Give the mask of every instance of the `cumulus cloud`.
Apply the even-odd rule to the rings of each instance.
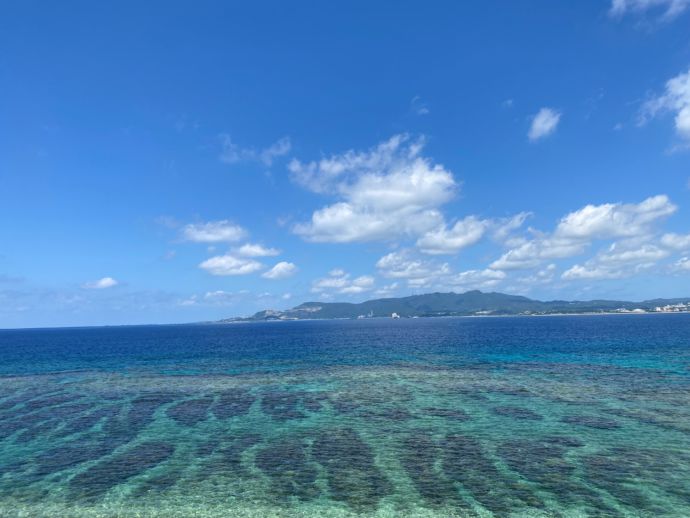
[[[248,148],[243,148],[235,144],[229,134],[222,134],[219,136],[221,143],[221,149],[220,160],[225,163],[230,164],[251,161],[258,162],[266,166],[271,166],[274,160],[279,157],[287,155],[291,149],[291,142],[288,137],[284,137],[267,147],[262,149]]]
[[[357,294],[372,290],[376,280],[371,276],[365,275],[354,278],[351,278],[350,274],[340,269],[335,269],[330,271],[328,276],[323,278],[317,279],[313,282],[311,291],[314,293],[323,293],[334,292],[342,294]]]
[[[678,208],[664,194],[648,198],[637,204],[610,203],[599,205],[588,205],[563,217],[552,234],[540,234],[535,239],[526,240],[508,251],[490,265],[494,269],[520,269],[537,267],[542,261],[571,257],[583,253],[594,240],[629,238],[644,239],[651,238],[654,232],[654,225],[661,219],[673,214]]]
[[[588,243],[584,241],[544,236],[534,239],[528,240],[509,250],[498,259],[490,264],[491,268],[505,270],[534,268],[546,260],[561,259],[584,253]]]
[[[646,199],[638,204],[611,203],[599,205],[588,205],[567,215],[561,219],[555,232],[556,236],[566,238],[599,239],[640,236],[649,233],[651,224],[658,220],[674,213],[677,208],[666,195],[658,195]]]
[[[237,249],[236,252],[239,255],[246,257],[266,257],[275,256],[280,254],[280,250],[273,248],[266,247],[260,244],[246,243]]]
[[[690,70],[667,81],[664,93],[647,101],[642,107],[640,114],[640,124],[644,124],[649,120],[662,113],[670,112],[675,115],[674,120],[676,133],[685,141],[690,144]]]
[[[621,17],[629,13],[642,14],[649,12],[659,12],[661,16],[662,20],[672,20],[684,12],[690,5],[690,0],[612,0],[609,12],[611,16],[617,17]]]
[[[563,280],[586,279],[613,279],[627,277],[653,266],[660,260],[669,256],[668,251],[652,244],[647,244],[640,246],[634,246],[636,240],[629,244],[624,243],[614,243],[604,252],[597,255],[582,265],[576,264],[562,274]]]
[[[535,141],[548,136],[555,132],[559,123],[561,117],[561,113],[551,108],[545,107],[539,110],[536,115],[532,118],[532,122],[528,134],[529,141]]]
[[[105,289],[113,287],[118,285],[118,281],[111,277],[104,277],[97,280],[84,283],[82,287],[86,289]]]
[[[450,274],[451,270],[450,266],[446,263],[442,263],[417,257],[414,251],[409,249],[403,249],[388,254],[382,257],[377,261],[376,266],[382,276],[393,279],[406,279],[408,287],[417,288],[429,287],[438,283],[440,279]]]
[[[529,286],[548,284],[553,281],[557,268],[556,264],[552,263],[545,267],[534,272],[533,274],[517,278],[516,281],[519,284]]]
[[[395,294],[399,287],[399,282],[394,282],[387,285],[385,285],[375,291],[375,294],[380,297],[390,297]]]
[[[690,257],[683,257],[677,261],[674,265],[674,269],[680,272],[690,272]]]
[[[510,239],[514,231],[518,230],[532,214],[531,212],[521,212],[519,213],[507,218],[502,218],[494,221],[492,225],[492,237],[499,242],[505,242]]]
[[[660,241],[662,245],[670,249],[679,251],[684,250],[690,250],[690,234],[685,234],[685,235],[673,233],[667,233],[662,236]]]
[[[281,261],[276,264],[269,270],[263,273],[262,277],[269,279],[275,280],[282,279],[289,277],[295,274],[298,270],[297,266],[293,263],[284,261]]]
[[[230,242],[235,242],[244,238],[247,234],[246,230],[228,220],[220,220],[203,223],[187,224],[182,229],[182,238],[187,241],[205,243]]]
[[[489,268],[481,270],[470,270],[459,273],[452,276],[448,279],[448,284],[458,289],[467,290],[483,290],[495,288],[499,284],[507,277],[506,273],[500,270],[496,270]]]
[[[416,241],[416,245],[422,252],[430,255],[453,254],[458,252],[462,249],[477,243],[484,235],[489,225],[488,221],[479,219],[474,216],[469,216],[456,222],[452,227],[448,228],[445,224],[439,228],[429,231]]]
[[[288,165],[292,177],[295,182],[312,191],[335,196],[338,201],[314,212],[310,221],[294,225],[293,231],[307,240],[318,242],[358,242],[395,239],[401,237],[417,237],[443,224],[443,217],[438,208],[453,197],[457,189],[457,185],[450,171],[421,155],[424,145],[424,140],[412,140],[406,135],[397,135],[367,151],[352,151],[315,161],[304,163],[294,160]]]
[[[228,254],[220,256],[215,256],[208,259],[199,264],[200,268],[213,275],[220,276],[225,276],[246,275],[260,270],[263,266],[260,262],[252,259],[244,258]]]

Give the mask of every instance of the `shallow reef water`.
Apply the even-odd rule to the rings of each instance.
[[[690,517],[690,314],[529,318],[473,318],[264,323],[251,324],[0,331],[0,517],[397,517]]]

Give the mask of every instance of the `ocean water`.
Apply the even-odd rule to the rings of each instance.
[[[677,517],[690,517],[690,315],[581,316],[332,321],[0,331],[0,517],[63,517]]]

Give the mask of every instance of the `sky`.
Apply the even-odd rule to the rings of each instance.
[[[363,1],[341,2],[3,2],[0,6],[0,328],[193,322],[286,308],[308,301],[355,301],[438,291],[496,291],[544,299],[641,299],[690,296],[690,0],[486,1],[480,2]]]

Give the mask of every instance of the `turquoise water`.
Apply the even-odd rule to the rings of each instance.
[[[397,516],[416,517],[690,517],[690,314],[524,318],[473,318],[300,322],[215,326],[176,326],[0,331],[0,516],[150,517],[294,517]]]

